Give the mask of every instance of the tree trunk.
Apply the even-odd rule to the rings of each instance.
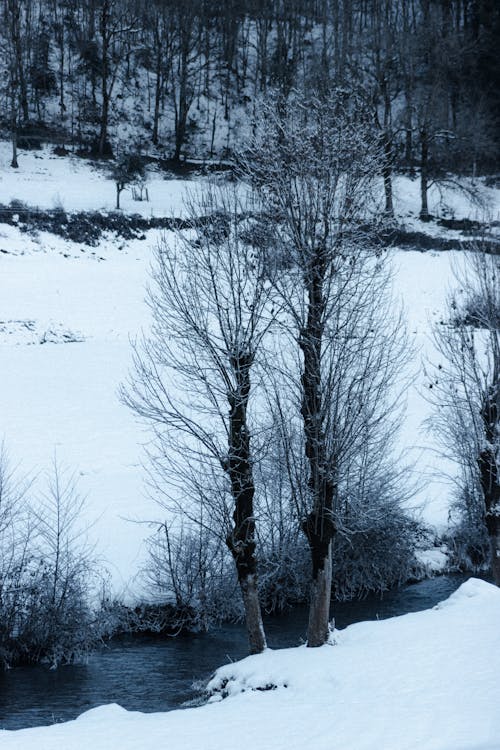
[[[497,521],[496,526],[496,533],[490,533],[489,539],[490,543],[491,565],[491,569],[495,585],[500,587],[500,525]]]
[[[500,478],[495,449],[500,421],[500,392],[498,388],[498,374],[494,379],[495,385],[490,388],[485,395],[481,412],[486,447],[481,452],[477,460],[479,471],[480,481],[484,502],[486,526],[490,543],[491,559],[491,568],[495,584],[500,587]]]
[[[108,0],[103,3],[100,21],[100,29],[102,40],[101,86],[102,103],[98,144],[98,155],[102,158],[107,152],[108,131],[109,109],[108,74],[108,63],[109,31],[108,27],[109,21],[109,12],[110,12]]]
[[[260,653],[266,648],[266,644],[257,587],[257,572],[254,507],[253,503],[255,491],[250,450],[250,435],[247,423],[247,413],[250,390],[250,371],[253,360],[253,355],[239,351],[234,353],[232,363],[236,384],[234,390],[227,395],[230,405],[229,422],[228,457],[225,467],[231,484],[231,492],[234,504],[233,525],[226,539],[226,543],[233,557],[243,598],[247,630],[251,653]]]
[[[324,645],[327,641],[329,636],[329,622],[332,580],[332,545],[330,541],[326,556],[323,558],[321,567],[317,570],[313,578],[310,589],[309,620],[308,620],[307,643],[307,647],[316,647]]]
[[[12,155],[12,158],[10,166],[17,169],[19,167],[17,155],[17,127],[16,120],[14,117],[11,128]]]
[[[161,63],[158,58],[157,65],[155,87],[155,97],[154,112],[152,136],[152,141],[157,146],[159,138],[159,128],[160,110],[162,86]]]
[[[107,154],[108,148],[107,144],[108,142],[108,130],[109,108],[109,102],[107,94],[107,85],[103,77],[103,86],[102,90],[103,98],[102,102],[101,119],[98,146],[98,154],[101,158]]]
[[[187,79],[189,74],[188,69],[188,53],[186,49],[183,49],[181,56],[180,72],[179,93],[178,105],[176,101],[175,124],[175,146],[173,160],[177,163],[180,159],[181,151],[185,141],[187,120],[190,104],[188,100],[187,83]]]
[[[404,93],[405,97],[404,116],[404,129],[405,135],[404,158],[407,168],[413,171],[413,106],[412,87],[410,81],[410,76],[405,76],[405,89]]]
[[[307,320],[300,337],[299,344],[303,354],[303,371],[301,379],[302,393],[301,413],[303,418],[306,457],[308,462],[309,474],[308,482],[311,504],[310,511],[301,525],[310,546],[312,562],[312,582],[307,645],[313,647],[323,645],[328,638],[332,572],[331,545],[335,530],[333,519],[333,503],[335,491],[335,484],[332,478],[332,468],[326,456],[326,442],[323,428],[324,400],[321,366],[322,361],[323,319],[325,304],[323,289],[326,261],[324,248],[317,248],[313,253],[305,272],[305,282],[308,294]]]
[[[392,116],[390,94],[388,84],[384,76],[382,84],[382,92],[384,100],[384,126],[383,139],[384,157],[382,170],[383,174],[385,201],[385,215],[391,218],[394,218],[392,179],[392,171],[393,155],[391,126]]]
[[[429,221],[431,217],[430,216],[428,206],[428,138],[426,130],[422,128],[421,135],[421,158],[420,162],[421,174],[420,188],[421,196],[421,204],[420,219],[424,221]]]
[[[244,603],[246,628],[249,641],[250,654],[254,654],[263,652],[267,645],[264,630],[258,593],[257,580],[255,575],[247,575],[244,579],[240,581],[240,586]]]
[[[384,159],[382,169],[382,173],[384,186],[385,206],[384,212],[387,217],[394,218],[393,196],[392,179],[392,143],[390,131],[385,131],[383,136],[384,146]]]

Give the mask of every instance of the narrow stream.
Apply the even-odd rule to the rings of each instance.
[[[101,704],[116,702],[127,709],[151,712],[171,710],[194,698],[197,692],[192,683],[205,679],[220,665],[247,655],[246,633],[241,625],[225,625],[207,634],[162,638],[129,637],[115,640],[91,657],[87,664],[63,666],[54,671],[42,666],[16,668],[0,674],[0,729],[15,729],[53,723],[74,718],[84,711]],[[371,597],[362,601],[335,604],[336,627],[341,628],[358,621],[380,619],[429,608],[447,597],[465,580],[465,576],[442,576],[389,592],[383,598]],[[266,619],[266,630],[270,647],[275,648],[298,645],[304,639],[307,617],[307,608],[298,608],[285,615]]]

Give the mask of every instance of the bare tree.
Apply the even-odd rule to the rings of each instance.
[[[303,456],[292,458],[293,487],[302,527],[308,541],[313,562],[308,637],[308,646],[321,646],[328,638],[332,572],[332,542],[337,531],[336,518],[342,483],[350,457],[362,443],[365,431],[384,420],[390,410],[387,391],[401,367],[404,345],[399,335],[397,314],[392,321],[384,301],[387,279],[370,237],[362,226],[367,221],[372,181],[381,169],[380,141],[372,136],[360,110],[341,94],[326,100],[297,98],[264,111],[254,146],[244,161],[244,170],[257,188],[270,218],[270,240],[283,267],[274,284],[283,308],[282,325],[290,342],[283,355],[280,378],[291,386],[291,400],[281,406],[281,425],[286,425],[294,411],[301,415]],[[307,487],[300,482],[303,463],[307,466]]]
[[[201,7],[199,0],[191,0],[180,3],[176,1],[172,10],[175,33],[173,39],[173,61],[170,71],[170,84],[174,109],[175,146],[172,159],[178,162],[186,139],[189,113],[195,98],[199,72],[202,66],[200,51],[200,45],[201,31],[200,27]]]
[[[115,182],[116,192],[116,209],[120,211],[120,196],[125,188],[133,185],[137,185],[145,181],[146,174],[144,161],[140,154],[134,153],[122,153],[116,160],[111,169],[110,173],[110,177]]]
[[[471,514],[470,523],[483,523],[489,540],[491,556],[491,569],[496,584],[500,586],[500,268],[497,256],[487,254],[481,243],[473,245],[456,272],[462,294],[452,294],[449,305],[450,319],[435,329],[436,346],[443,359],[437,366],[430,388],[437,409],[432,421],[437,429],[444,448],[459,465],[462,500]]]
[[[149,301],[154,321],[152,334],[135,350],[135,378],[124,394],[125,402],[152,426],[157,440],[154,457],[159,486],[170,508],[174,505],[194,522],[204,524],[224,540],[234,560],[243,599],[251,652],[261,652],[266,646],[258,597],[254,502],[255,489],[253,467],[251,400],[252,394],[251,376],[270,322],[268,306],[273,287],[264,272],[264,260],[245,236],[251,220],[247,199],[239,197],[236,189],[220,190],[210,187],[203,195],[193,198],[189,211],[192,228],[177,235],[174,243],[164,238],[157,250]]]

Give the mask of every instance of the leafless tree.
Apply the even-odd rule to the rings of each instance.
[[[361,110],[341,93],[326,100],[298,98],[264,109],[254,145],[243,159],[242,171],[258,190],[263,206],[268,206],[269,236],[282,272],[276,276],[275,286],[283,311],[280,319],[285,336],[278,345],[282,352],[280,378],[290,389],[279,407],[284,441],[293,446],[287,434],[291,414],[301,414],[302,454],[289,458],[293,489],[301,525],[309,544],[312,560],[312,577],[308,639],[308,646],[320,646],[328,639],[332,570],[332,543],[336,532],[340,490],[348,469],[367,435],[390,414],[389,388],[401,370],[405,346],[399,334],[401,321],[391,313],[385,302],[388,281],[381,260],[364,226],[367,221],[373,179],[379,173],[382,158],[379,139],[373,137]],[[307,486],[302,483],[304,461],[307,468]]]
[[[435,368],[430,391],[437,410],[433,419],[445,451],[459,464],[462,502],[470,516],[470,524],[483,523],[490,543],[492,573],[496,584],[500,586],[500,269],[498,256],[488,254],[481,243],[475,243],[455,271],[460,291],[451,295],[449,305],[449,320],[435,328],[435,342],[442,359]]]
[[[259,357],[263,339],[272,321],[269,305],[273,287],[265,273],[265,260],[246,237],[252,223],[249,200],[235,189],[222,190],[211,186],[203,194],[193,197],[189,211],[192,228],[178,234],[175,240],[164,237],[157,250],[149,301],[154,321],[152,333],[135,351],[135,375],[124,395],[125,402],[152,426],[156,440],[153,458],[160,491],[171,509],[174,505],[194,522],[204,524],[224,540],[234,560],[243,599],[251,652],[260,652],[266,647],[258,596],[254,503],[255,487],[253,471],[255,456],[252,442],[255,416],[252,412],[252,375]]]

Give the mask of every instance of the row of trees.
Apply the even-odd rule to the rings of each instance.
[[[33,123],[55,129],[62,140],[87,143],[101,157],[109,154],[123,136],[162,145],[176,160],[189,149],[190,138],[204,155],[235,149],[251,128],[256,101],[272,87],[286,99],[295,87],[325,91],[341,86],[364,97],[384,147],[387,209],[391,211],[390,172],[393,161],[408,168],[419,164],[426,180],[451,168],[474,173],[493,164],[498,144],[496,136],[500,104],[498,92],[499,71],[496,44],[500,27],[500,9],[491,0],[319,0],[269,1],[144,0],[4,0],[1,9],[0,38],[3,68],[1,98],[4,126],[23,139]]]
[[[263,109],[250,147],[239,156],[240,181],[228,187],[214,184],[190,201],[191,227],[159,244],[149,301],[154,319],[152,334],[135,348],[135,374],[122,397],[153,429],[155,437],[150,451],[152,487],[170,514],[153,543],[153,583],[178,600],[207,612],[207,599],[222,601],[221,582],[227,585],[226,547],[235,565],[252,653],[266,648],[260,603],[273,607],[280,599],[279,587],[290,588],[282,597],[302,596],[300,578],[310,580],[307,645],[316,647],[328,641],[331,591],[351,549],[349,578],[352,589],[382,588],[407,575],[419,525],[402,509],[412,490],[406,469],[397,459],[395,444],[401,413],[397,406],[406,383],[409,350],[401,316],[392,300],[386,255],[379,253],[372,216],[373,189],[385,159],[384,143],[374,136],[363,105],[341,91],[334,96],[288,99]],[[473,497],[475,527],[489,532],[493,574],[499,583],[498,555],[499,429],[498,269],[496,259],[479,256],[475,268],[481,288],[468,316],[458,312],[437,338],[447,361],[434,388],[439,407],[437,423],[448,450],[460,458],[463,467],[461,508],[470,511],[463,494]],[[473,329],[481,326],[482,354],[478,353]],[[259,572],[264,579],[264,593],[259,590]],[[310,554],[305,566],[304,541]]]
[[[136,348],[136,374],[124,395],[125,401],[154,427],[153,482],[164,504],[226,545],[233,558],[242,595],[252,653],[265,647],[257,580],[259,565],[257,518],[264,529],[259,536],[275,537],[276,560],[284,555],[293,525],[305,535],[312,563],[308,644],[317,647],[328,640],[333,569],[332,554],[336,540],[359,538],[379,525],[387,535],[408,537],[411,524],[400,508],[406,493],[398,491],[391,444],[397,421],[394,403],[404,379],[407,345],[400,319],[391,306],[388,269],[368,229],[371,190],[384,156],[379,140],[374,141],[356,103],[343,96],[291,101],[263,111],[252,146],[240,159],[241,182],[230,188],[213,187],[194,200],[190,210],[193,228],[159,245],[150,303],[154,318],[153,335]],[[162,528],[167,553],[171,555],[172,529]],[[357,555],[371,554],[359,544]]]

